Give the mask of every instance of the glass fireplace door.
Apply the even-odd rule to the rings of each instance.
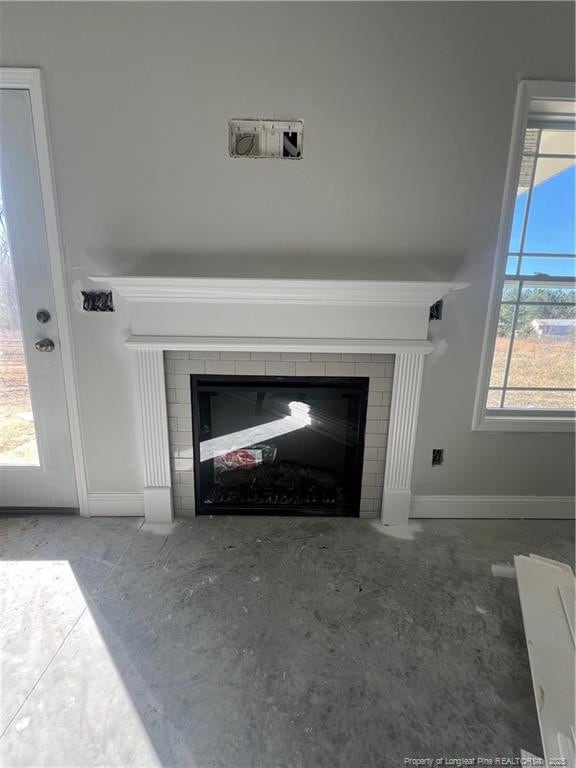
[[[215,376],[191,376],[196,496],[198,514],[286,514],[348,516],[358,515],[362,467],[368,378],[307,378]]]

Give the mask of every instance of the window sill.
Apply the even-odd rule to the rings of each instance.
[[[542,432],[559,433],[574,432],[576,422],[573,416],[556,417],[520,415],[485,415],[472,425],[472,431],[499,432]]]

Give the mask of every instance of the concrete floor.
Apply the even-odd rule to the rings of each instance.
[[[519,756],[520,747],[541,755],[536,715],[515,580],[492,578],[490,563],[510,561],[515,553],[535,553],[571,562],[575,529],[570,521],[421,521],[404,530],[386,529],[371,521],[288,518],[204,518],[176,523],[168,533],[148,531],[141,520],[32,516],[0,518],[0,596],[3,654],[1,663],[0,762],[3,766],[175,766],[187,768],[383,768],[403,765],[411,757]]]

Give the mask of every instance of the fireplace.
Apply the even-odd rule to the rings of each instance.
[[[369,378],[313,377],[191,375],[191,391],[196,514],[237,514],[355,516],[359,515]]]
[[[428,338],[430,306],[444,296],[466,287],[464,283],[424,280],[270,279],[140,275],[90,277],[91,282],[113,289],[130,331],[125,343],[133,354],[137,421],[141,439],[142,498],[138,508],[150,523],[172,522],[174,514],[186,516],[197,512],[192,436],[190,382],[187,374],[285,375],[370,377],[360,507],[360,516],[379,517],[386,524],[407,523],[411,506],[411,483],[424,359],[434,346]],[[109,507],[116,511],[118,494],[109,493],[110,500]]]

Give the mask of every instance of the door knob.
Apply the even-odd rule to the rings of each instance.
[[[34,346],[35,346],[36,350],[43,352],[50,352],[54,350],[55,346],[54,342],[48,338],[44,338],[44,339],[37,341]]]

